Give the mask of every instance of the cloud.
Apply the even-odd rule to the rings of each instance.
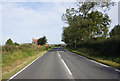
[[[78,0],[0,0],[0,2],[76,2]],[[81,1],[82,1],[83,0],[81,0]]]
[[[62,14],[65,12],[66,8],[69,8],[75,6],[75,3],[73,2],[65,2],[67,3],[61,2],[20,2],[14,3],[16,2],[9,2],[11,3],[6,3],[0,4],[0,24],[2,24],[2,44],[5,44],[5,41],[9,38],[11,38],[14,42],[23,43],[32,42],[32,38],[38,38],[44,35],[48,38],[48,43],[62,43],[61,41],[62,29],[64,25],[65,25],[61,19]],[[111,8],[111,10],[107,13],[109,14],[111,19],[112,19],[112,23],[111,26],[113,27],[116,23],[117,25],[117,17],[118,19],[117,10],[117,6],[113,7],[115,8]],[[3,8],[2,6],[3,4]]]
[[[19,43],[30,42],[31,42],[33,36],[33,38],[38,38],[43,35],[47,36],[49,44],[50,43],[61,43],[61,35],[62,31],[63,23],[61,20],[61,15],[58,11],[58,10],[54,8],[55,6],[54,7],[52,6],[50,10],[50,5],[48,8],[46,4],[49,4],[47,3],[41,3],[43,4],[39,3],[42,5],[42,4],[46,5],[45,12],[44,10],[43,12],[44,8],[40,6],[39,5],[38,3],[38,8],[37,10],[33,8],[34,9],[26,8],[26,6],[24,5],[15,6],[19,4],[17,3],[4,3],[3,8],[3,27],[2,32],[3,30],[2,36],[3,34],[3,44],[8,38],[12,38],[15,41]],[[53,3],[48,3],[51,4]]]

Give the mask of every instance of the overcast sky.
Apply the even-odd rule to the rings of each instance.
[[[6,2],[4,3],[0,3],[0,25],[2,25],[2,42],[0,42],[0,45],[4,45],[6,40],[10,38],[15,42],[22,43],[31,43],[33,38],[37,39],[43,36],[43,35],[47,37],[49,45],[50,44],[56,44],[63,43],[62,41],[61,43],[62,30],[63,26],[65,26],[64,22],[61,19],[62,14],[65,12],[66,8],[70,8],[70,7],[75,5],[75,2]],[[111,29],[112,29],[114,25],[118,24],[118,4],[113,7],[107,12],[111,19],[112,21],[110,30]]]

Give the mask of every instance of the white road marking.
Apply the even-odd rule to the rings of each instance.
[[[112,67],[98,62],[93,60],[91,60],[83,56],[79,55],[78,56],[80,57],[90,61],[103,66],[106,67],[110,67],[114,69],[115,71],[120,72],[120,70],[116,69]],[[71,52],[67,50],[69,53],[73,54],[75,54]]]
[[[115,70],[115,71],[120,72],[120,70],[116,69]]]
[[[91,60],[83,56],[79,55],[77,55],[81,58],[83,58],[87,60],[95,63],[101,65],[105,67],[111,67],[106,65],[93,60]]]
[[[89,60],[89,59],[83,56],[73,53],[69,51],[68,52],[72,54],[80,57],[81,58],[85,58],[83,59]]]
[[[80,55],[78,56],[87,60],[89,60],[89,59],[83,56]]]
[[[57,52],[60,58],[61,57],[61,59],[60,59],[66,68],[70,75],[72,75],[72,73],[66,64],[59,53]]]
[[[23,71],[32,64],[40,58],[47,53],[46,51],[46,53],[36,59],[26,66],[18,72],[12,76],[6,81],[8,81],[12,79]]]
[[[71,76],[72,74],[72,73],[62,58],[61,60],[65,66],[68,71]]]
[[[58,55],[61,59],[61,56],[58,52]]]
[[[101,63],[97,62],[93,60],[89,60],[97,64],[101,65],[105,67],[111,67],[106,65],[105,65]]]

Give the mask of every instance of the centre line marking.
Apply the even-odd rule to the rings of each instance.
[[[61,57],[61,59],[60,59],[63,63],[70,75],[72,75],[72,73],[66,64],[59,53],[57,52],[60,58]]]
[[[62,58],[61,60],[65,66],[68,71],[71,76],[72,74],[70,70]]]
[[[61,59],[61,56],[58,52],[58,55]]]

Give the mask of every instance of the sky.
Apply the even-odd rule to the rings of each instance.
[[[69,8],[75,6],[75,2],[2,2],[4,3],[0,3],[0,22],[1,28],[0,33],[1,31],[0,37],[2,40],[0,43],[0,45],[4,45],[7,40],[8,39],[10,38],[14,41],[12,42],[16,42],[20,44],[23,43],[30,43],[32,42],[32,38],[37,39],[45,35],[48,40],[48,44],[63,44],[63,42],[61,40],[62,36],[63,26],[67,25],[61,20],[61,17],[64,12],[65,13],[66,8]],[[118,4],[116,3],[117,4],[108,11],[107,12],[110,17],[110,18],[112,21],[111,25],[110,30],[116,25],[118,24]]]
[[[118,8],[118,15],[120,15],[120,0],[118,4],[119,5]],[[120,16],[118,16],[118,24],[120,24]]]

